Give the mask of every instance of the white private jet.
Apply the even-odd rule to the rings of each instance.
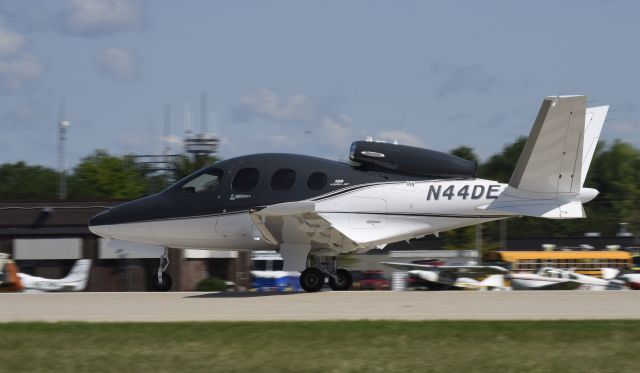
[[[88,281],[91,264],[91,260],[87,259],[81,259],[76,262],[66,277],[59,279],[50,279],[28,275],[23,273],[18,273],[24,292],[72,292],[83,291],[86,287]]]
[[[620,290],[624,288],[624,281],[613,279],[602,279],[595,277],[576,273],[571,270],[566,270],[548,267],[543,267],[535,273],[515,273],[511,274],[507,277],[510,281],[513,290],[573,290],[577,289],[586,290]]]
[[[545,98],[514,172],[508,184],[477,178],[476,163],[443,153],[414,147],[370,141],[357,141],[352,144],[350,154],[351,164],[294,154],[256,154],[225,160],[198,171],[157,194],[117,206],[91,219],[88,226],[92,232],[103,237],[173,248],[213,250],[278,250],[284,259],[284,271],[301,271],[300,282],[302,288],[309,292],[320,291],[327,277],[333,290],[348,290],[353,283],[349,271],[337,267],[337,255],[354,251],[362,252],[391,243],[425,236],[456,228],[517,216],[529,216],[556,219],[585,218],[583,204],[597,197],[598,191],[583,186],[609,106],[586,108],[586,96],[555,96]],[[168,252],[165,248],[153,284],[157,290],[169,290],[172,280],[165,271],[168,265]]]

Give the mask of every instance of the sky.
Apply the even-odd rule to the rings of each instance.
[[[259,152],[299,153],[341,160],[347,159],[350,142],[368,137],[446,151],[462,145],[470,146],[484,160],[520,136],[528,134],[544,96],[568,94],[587,94],[589,106],[612,105],[602,138],[609,141],[619,138],[640,147],[640,21],[640,2],[630,0],[554,1],[351,1],[71,0],[0,0],[0,163],[21,161],[51,167],[57,167],[57,137],[60,101],[65,99],[65,117],[71,124],[66,145],[67,164],[70,168],[96,149],[105,149],[114,154],[160,154],[167,143],[174,154],[182,151],[187,112],[191,112],[191,127],[200,130],[200,95],[208,94],[208,130],[221,138],[220,157],[227,158]],[[163,106],[171,107],[171,135],[163,133]]]

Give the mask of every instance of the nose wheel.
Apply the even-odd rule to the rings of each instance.
[[[166,247],[163,254],[160,258],[160,261],[158,269],[157,274],[152,276],[151,281],[151,286],[154,291],[168,291],[172,286],[172,279],[170,275],[166,271],[169,265],[168,250]]]

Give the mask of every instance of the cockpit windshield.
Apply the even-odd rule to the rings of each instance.
[[[198,193],[209,192],[214,191],[218,187],[222,180],[224,173],[221,169],[210,169],[199,175],[198,175],[180,187],[180,191],[190,193]]]

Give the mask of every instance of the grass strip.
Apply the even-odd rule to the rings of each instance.
[[[95,372],[160,372],[164,371],[273,372],[387,372],[391,371],[466,372],[544,372],[639,371],[637,353],[640,349],[640,321],[613,320],[595,321],[419,321],[235,322],[130,323],[0,323],[0,371]]]

